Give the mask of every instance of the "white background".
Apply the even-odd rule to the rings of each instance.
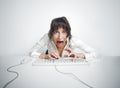
[[[50,23],[52,19],[58,17],[62,16],[66,16],[69,21],[70,24],[72,29],[72,33],[80,37],[83,41],[97,50],[100,54],[105,55],[116,56],[120,55],[120,47],[119,49],[120,41],[119,36],[120,30],[120,1],[118,0],[0,0],[0,56],[15,55],[24,54],[28,54],[29,51],[32,46],[41,38],[44,33],[47,33],[50,27]]]

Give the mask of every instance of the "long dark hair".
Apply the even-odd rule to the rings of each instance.
[[[50,29],[48,35],[51,40],[53,33],[57,30],[58,30],[59,27],[63,28],[67,33],[67,37],[69,37],[69,41],[70,40],[72,36],[71,33],[71,28],[69,23],[66,17],[62,16],[64,17],[54,18],[51,22]]]

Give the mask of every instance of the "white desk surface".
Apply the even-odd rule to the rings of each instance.
[[[75,80],[73,76],[62,74],[56,71],[54,66],[32,66],[32,62],[25,64],[12,68],[10,69],[19,73],[19,77],[7,86],[6,88],[89,88],[78,81],[76,80]],[[63,72],[68,73],[72,73],[76,75],[79,79],[92,86],[95,88],[120,88],[120,57],[118,56],[112,56],[110,57],[104,57],[100,58],[100,60],[92,62],[90,65],[69,66],[57,66],[58,69]],[[21,59],[22,56],[10,56],[6,57],[0,57],[0,88],[1,88],[9,81],[13,79],[16,75],[17,74],[7,72],[6,68],[7,69],[10,66],[15,65],[20,63]]]

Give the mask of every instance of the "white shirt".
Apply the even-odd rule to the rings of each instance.
[[[45,34],[32,48],[30,51],[29,55],[33,57],[39,57],[41,53],[45,53],[48,49],[48,53],[53,52],[58,52],[58,51],[53,41],[49,39],[48,34]],[[65,47],[65,48],[68,47],[72,48],[73,51],[77,53],[84,53],[86,58],[86,59],[91,58],[95,58],[96,57],[95,50],[87,45],[82,41],[76,37],[72,36],[71,40],[69,42],[69,39],[67,39],[67,43]],[[64,50],[62,53],[62,56],[63,58],[66,52]]]

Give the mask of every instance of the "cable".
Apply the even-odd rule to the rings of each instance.
[[[11,70],[10,71],[11,68],[19,66],[23,64],[26,64],[32,60],[30,59],[31,60],[27,59],[25,58],[27,57],[23,57],[23,58],[20,63],[21,64],[14,65],[7,68],[7,70],[8,72],[16,74],[16,76],[11,80],[6,83],[3,87],[4,88],[5,88],[11,83],[18,78],[19,74],[18,72]]]
[[[14,65],[7,68],[7,70],[8,72],[16,74],[16,76],[11,80],[6,83],[3,87],[4,88],[5,88],[11,83],[18,78],[19,74],[18,72],[11,70],[10,69],[14,67],[20,66],[20,65],[29,63],[29,62],[33,60],[31,59],[30,59],[26,56],[22,57],[23,58],[20,63],[21,64]]]
[[[16,76],[11,80],[6,83],[3,87],[4,88],[5,88],[16,79],[18,78],[19,74],[18,72],[10,70],[12,68],[17,66],[22,65],[21,63],[13,66],[8,67],[7,70],[9,72],[16,74]]]
[[[62,72],[59,70],[58,69],[56,66],[57,65],[54,66],[56,71],[62,74],[66,75],[70,75],[74,76],[75,79],[81,83],[83,83],[85,85],[90,88],[95,88],[91,86],[79,79],[76,75],[72,73],[68,73]]]

